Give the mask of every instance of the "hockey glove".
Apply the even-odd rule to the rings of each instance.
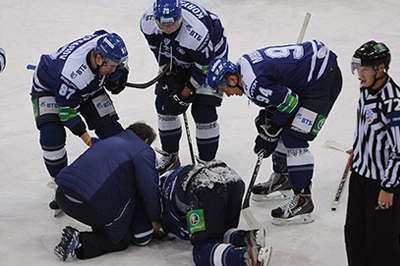
[[[257,155],[263,148],[265,151],[264,158],[269,157],[274,151],[276,149],[282,128],[276,125],[272,121],[272,114],[271,110],[265,110],[260,110],[259,116],[256,117],[255,122],[259,135],[256,137],[254,151]]]
[[[174,93],[167,97],[164,104],[162,108],[165,112],[171,115],[179,115],[184,113],[188,108],[190,104],[194,101],[194,97],[195,97],[193,94],[188,97],[184,97],[179,93]]]
[[[122,64],[118,66],[116,71],[112,73],[107,77],[107,81],[105,82],[105,86],[107,90],[111,91],[112,94],[118,94],[124,89],[127,82],[129,71],[128,65]]]

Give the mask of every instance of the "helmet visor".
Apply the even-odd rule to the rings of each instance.
[[[357,69],[357,68],[361,66],[361,59],[353,57],[352,60],[351,64],[351,68],[352,74],[356,74],[355,73]]]

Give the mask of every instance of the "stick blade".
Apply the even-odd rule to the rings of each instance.
[[[250,228],[253,229],[259,229],[263,228],[262,226],[255,217],[252,212],[250,208],[251,207],[247,207],[247,208],[242,209],[242,214]]]
[[[348,147],[340,143],[335,141],[336,140],[329,139],[325,141],[325,145],[326,145],[331,148],[344,152],[346,152],[348,149]]]

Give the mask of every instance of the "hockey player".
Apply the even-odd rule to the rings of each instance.
[[[241,96],[244,92],[248,98],[257,105],[263,108],[255,120],[256,127],[259,133],[255,141],[254,151],[258,153],[263,148],[266,152],[265,158],[272,154],[274,172],[266,183],[257,184],[252,192],[262,198],[275,191],[291,188],[294,193],[287,204],[272,210],[273,223],[278,225],[285,224],[306,223],[314,221],[310,214],[314,208],[311,196],[311,183],[314,167],[314,158],[308,148],[310,142],[316,137],[329,113],[342,87],[342,76],[337,64],[336,54],[330,50],[318,39],[300,44],[267,47],[242,56],[236,64],[224,59],[215,59],[208,68],[208,84],[216,90],[229,96],[236,94]]]
[[[90,136],[83,121],[83,116],[90,130],[94,130],[100,140],[116,134],[124,130],[118,121],[118,116],[111,100],[105,89],[109,90],[113,94],[118,94],[124,89],[129,71],[126,63],[128,52],[122,38],[115,33],[108,33],[102,29],[63,46],[51,54],[43,54],[34,72],[31,96],[37,128],[40,132],[40,144],[43,151],[43,157],[48,173],[54,179],[63,167],[67,166],[67,153],[65,148],[66,140],[65,126],[75,135],[80,137],[89,147],[93,140]],[[57,202],[53,201],[49,204],[51,209],[58,209]]]
[[[205,70],[213,58],[227,57],[228,51],[228,46],[224,30],[218,17],[197,4],[186,1],[172,0],[156,0],[152,8],[146,11],[140,21],[140,26],[151,50],[154,54],[161,70],[171,62],[171,68],[166,77],[157,83],[155,91],[156,97],[155,105],[158,116],[158,130],[162,147],[161,156],[157,162],[157,167],[161,174],[180,165],[180,161],[178,156],[179,144],[182,132],[180,119],[178,115],[184,113],[192,103],[191,111],[196,125],[196,140],[200,160],[209,161],[215,159],[219,141],[219,125],[217,121],[216,107],[221,105],[222,97],[214,92],[206,83],[206,75]]]
[[[182,166],[161,176],[161,186],[163,206],[162,227],[169,237],[185,240],[190,240],[193,247],[193,259],[197,266],[219,265],[230,266],[261,265],[268,265],[271,248],[265,247],[266,238],[264,229],[249,231],[240,230],[235,228],[238,226],[244,189],[244,182],[236,172],[221,161],[215,160],[194,165]]]
[[[400,246],[399,242],[400,234],[400,151],[400,88],[388,74],[391,57],[389,49],[384,43],[369,41],[358,48],[353,55],[352,64],[353,74],[357,73],[360,81],[360,96],[357,112],[357,124],[353,144],[353,148],[350,152],[349,166],[352,170],[349,186],[349,194],[345,227],[345,239],[348,262],[348,266],[378,266],[383,265],[394,266],[400,265]]]
[[[6,54],[4,50],[0,47],[0,73],[5,69],[6,65]]]
[[[55,255],[65,261],[69,255],[76,255],[78,259],[85,259],[99,256],[108,252],[123,250],[127,248],[131,242],[140,246],[146,245],[151,239],[154,230],[158,231],[160,227],[160,216],[161,210],[158,173],[155,167],[156,156],[150,145],[157,135],[152,128],[141,122],[130,125],[126,130],[116,135],[97,142],[70,165],[62,170],[56,178],[58,186],[56,194],[57,203],[67,215],[93,228],[91,232],[80,232],[75,228],[68,226],[63,230],[61,242],[54,249]]]

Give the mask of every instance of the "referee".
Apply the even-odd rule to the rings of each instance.
[[[388,70],[391,56],[388,47],[383,43],[378,43],[374,41],[369,41],[357,49],[352,59],[352,69],[353,73],[357,72],[360,83],[360,97],[357,112],[357,122],[353,146],[348,163],[352,170],[349,187],[349,194],[345,227],[345,240],[347,256],[349,266],[400,266],[400,188],[399,184],[400,180],[400,89],[388,74]]]

